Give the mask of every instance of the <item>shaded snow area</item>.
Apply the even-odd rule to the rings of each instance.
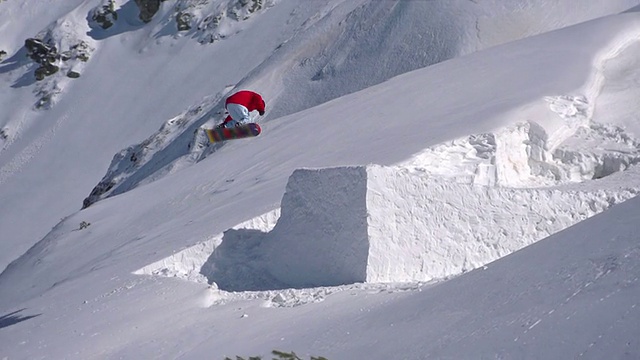
[[[280,220],[280,208],[236,226],[203,242],[176,253],[172,256],[153,263],[134,272],[137,275],[149,275],[167,277],[173,277],[198,283],[209,284],[208,290],[200,299],[201,306],[221,305],[232,301],[256,299],[261,300],[263,307],[292,307],[322,301],[329,295],[346,290],[391,291],[395,292],[415,290],[421,287],[420,283],[406,283],[389,285],[381,283],[358,284],[353,281],[346,286],[327,286],[335,284],[329,283],[311,288],[299,288],[270,274],[269,263],[279,261],[279,257],[271,258],[266,243],[275,243],[273,251],[282,251],[282,246],[286,246],[285,241],[269,240],[274,238],[274,227]],[[294,207],[287,211],[296,213],[301,209]],[[333,253],[338,254],[338,248],[333,248]],[[334,242],[337,247],[345,246]],[[309,245],[309,241],[303,243]]]

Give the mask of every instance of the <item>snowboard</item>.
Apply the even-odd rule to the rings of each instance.
[[[229,128],[204,129],[211,143],[218,143],[229,140],[239,139],[258,136],[261,132],[260,126],[256,123],[248,123],[237,127]]]

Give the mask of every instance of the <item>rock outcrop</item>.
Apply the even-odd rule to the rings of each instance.
[[[191,13],[181,11],[176,14],[176,20],[178,31],[187,31],[191,29],[192,28],[191,23],[193,16]]]
[[[118,15],[115,9],[115,0],[107,0],[106,2],[99,6],[94,9],[91,17],[93,21],[97,23],[102,29],[107,29],[114,25],[118,18]]]
[[[35,76],[37,80],[42,80],[47,76],[57,73],[60,69],[61,62],[65,62],[71,60],[78,60],[84,62],[88,61],[92,48],[84,41],[80,41],[63,52],[59,52],[56,46],[37,38],[28,38],[25,42],[25,48],[27,49],[28,55],[32,60],[40,65],[35,71]],[[80,77],[78,72],[76,77]]]
[[[206,0],[201,1],[189,1],[179,2],[175,8],[176,13],[175,18],[178,32],[193,31],[197,34],[198,42],[205,44],[213,43],[231,35],[236,31],[236,27],[235,23],[250,19],[253,15],[269,7],[268,3],[264,0],[226,0],[226,5],[215,6]]]
[[[59,68],[56,64],[59,57],[57,48],[53,45],[48,44],[41,40],[36,38],[29,38],[25,40],[25,46],[28,52],[28,55],[32,60],[41,65],[35,71],[35,76],[37,80],[41,80],[48,76],[58,72]]]
[[[237,21],[245,20],[249,18],[252,14],[259,10],[263,8],[263,0],[238,0],[235,4],[231,6],[228,13],[230,17]]]
[[[150,22],[159,9],[161,3],[165,0],[135,0],[136,5],[138,6],[140,10],[139,19],[146,23]]]
[[[116,184],[116,182],[112,180],[103,180],[96,186],[95,186],[90,195],[83,200],[83,204],[82,209],[84,209],[101,199],[103,195],[111,190]]]

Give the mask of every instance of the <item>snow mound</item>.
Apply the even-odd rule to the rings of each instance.
[[[359,283],[377,284],[426,282],[449,277],[480,267],[592,216],[637,194],[637,189],[580,191],[553,189],[524,189],[492,187],[455,183],[446,179],[418,176],[405,167],[363,166],[296,170],[290,177],[281,205],[281,213],[274,211],[215,236],[210,240],[138,270],[136,274],[170,276],[210,284],[218,291],[245,292],[269,292],[252,296],[266,299],[275,304],[296,304],[316,301],[318,297],[307,294],[307,302],[282,291],[286,289],[338,286]],[[235,295],[214,297],[227,300]]]
[[[472,135],[428,148],[400,165],[417,175],[443,177],[459,183],[519,188],[530,188],[547,187],[598,179],[623,171],[640,162],[640,141],[624,128],[613,124],[603,124],[591,120],[593,107],[584,96],[549,96],[544,99],[548,105],[548,117],[556,117],[560,120],[553,130],[533,120],[516,121],[514,125],[499,129],[495,132]]]
[[[470,185],[416,176],[401,168],[372,166],[311,170],[298,170],[291,176],[282,203],[282,216],[270,234],[269,271],[279,280],[296,287],[339,285],[356,282],[398,282],[427,281],[458,274],[479,267],[579,222],[635,195],[637,190],[583,192],[546,189],[524,190]]]
[[[267,283],[260,285],[258,280],[264,277],[259,275],[263,269],[259,268],[253,273],[249,269],[256,268],[257,256],[253,256],[253,262],[249,254],[252,247],[256,247],[264,237],[275,225],[280,215],[280,209],[277,209],[237,225],[223,233],[215,235],[208,240],[178,252],[169,257],[148,265],[134,272],[134,274],[173,277],[201,283],[215,284],[216,288],[233,291],[240,290],[253,290],[277,287],[272,283]],[[240,270],[244,269],[244,276]]]

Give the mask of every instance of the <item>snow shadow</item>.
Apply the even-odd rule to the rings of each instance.
[[[28,58],[28,56],[26,48],[24,46],[12,56],[4,61],[0,62],[0,75],[16,70],[24,66],[28,66],[34,62]],[[36,79],[34,73],[31,71],[27,71],[18,79],[10,86],[13,88],[19,88],[29,86],[35,83]]]
[[[170,36],[175,36],[179,33],[178,32],[177,26],[175,22],[171,17],[170,19],[166,19],[162,28],[153,35],[156,38],[158,38]],[[193,33],[195,33],[194,29],[189,31],[184,33],[188,35],[190,35],[193,39]]]
[[[247,229],[232,229],[224,232],[222,243],[215,249],[201,268],[199,273],[207,278],[209,284],[215,283],[219,289],[232,292],[277,290],[291,288],[273,278],[267,270],[266,266],[269,260],[265,255],[264,246],[268,234],[259,230]]]
[[[19,313],[25,310],[25,308],[18,310],[2,316],[0,316],[0,329],[5,328],[30,319],[42,315],[40,314],[35,315],[21,316]]]

